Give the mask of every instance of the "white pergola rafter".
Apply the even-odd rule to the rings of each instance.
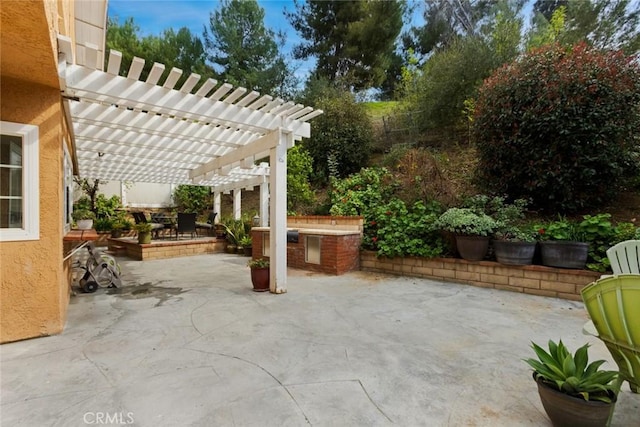
[[[78,173],[81,177],[108,180],[177,184],[197,184],[211,187],[218,201],[221,193],[260,186],[262,218],[271,218],[271,291],[277,293],[286,292],[286,151],[297,141],[310,136],[309,120],[319,115],[322,111],[253,91],[208,79],[201,83],[201,76],[192,73],[179,85],[182,70],[155,63],[144,81],[140,80],[146,61],[135,57],[125,75],[121,75],[122,53],[111,50],[105,72],[101,70],[103,53],[95,43],[75,43],[76,53],[70,39],[59,35],[59,76],[66,116],[73,126],[70,130],[76,149]],[[271,168],[266,164],[255,165],[255,161],[269,156]],[[270,212],[265,208],[271,199]]]
[[[222,167],[230,167],[233,172],[254,163],[254,159],[269,155],[269,150],[280,141],[274,132],[281,131],[293,134],[293,141],[310,136],[309,119],[322,112],[302,105],[239,88],[209,79],[198,87],[201,77],[192,73],[180,87],[175,86],[183,72],[177,69],[167,70],[163,64],[154,63],[146,81],[139,80],[145,61],[140,58],[134,58],[126,76],[120,76],[122,53],[111,50],[106,72],[98,69],[99,63],[85,60],[82,66],[69,61],[60,60],[60,75],[64,96],[68,101],[77,147],[79,174],[86,177],[128,181],[146,179],[177,184],[191,183],[213,186]],[[59,36],[62,60],[71,43],[63,36]],[[93,45],[84,45],[84,57],[92,57]],[[238,178],[238,186],[243,186],[240,173],[226,174]],[[161,86],[157,84],[164,72],[169,75]],[[159,168],[167,171],[158,173]]]

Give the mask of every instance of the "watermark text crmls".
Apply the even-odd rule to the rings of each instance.
[[[83,416],[83,420],[85,424],[90,425],[129,425],[134,423],[134,418],[132,412],[107,412],[97,411],[95,412],[86,412]]]

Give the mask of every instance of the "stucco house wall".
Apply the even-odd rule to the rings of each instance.
[[[18,241],[4,241],[0,243],[0,343],[58,333],[63,330],[69,298],[70,264],[63,261],[64,214],[63,173],[64,144],[70,141],[61,101],[57,70],[57,55],[56,32],[68,33],[72,27],[73,5],[71,1],[2,1],[0,6],[1,24],[0,48],[2,53],[0,71],[0,120],[38,126],[39,144],[39,215],[39,235],[36,240]]]

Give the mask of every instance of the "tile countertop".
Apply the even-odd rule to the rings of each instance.
[[[68,242],[94,241],[98,239],[98,235],[95,229],[83,230],[73,229],[64,236],[63,241]]]
[[[356,230],[338,230],[324,229],[302,228],[288,228],[287,231],[297,231],[301,234],[320,235],[342,236],[347,235],[361,235],[360,231]],[[254,231],[269,232],[271,228],[267,227],[253,227],[252,230]]]

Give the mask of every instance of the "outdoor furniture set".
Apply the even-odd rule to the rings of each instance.
[[[196,222],[196,213],[179,213],[176,215],[156,213],[151,213],[151,221],[149,221],[144,213],[139,212],[131,212],[136,224],[149,223],[151,227],[154,238],[159,239],[161,231],[164,238],[167,230],[171,238],[174,232],[176,241],[179,235],[190,233],[191,238],[198,237],[198,230],[207,230],[207,234],[210,235],[217,212],[210,212],[207,223],[202,223]]]

